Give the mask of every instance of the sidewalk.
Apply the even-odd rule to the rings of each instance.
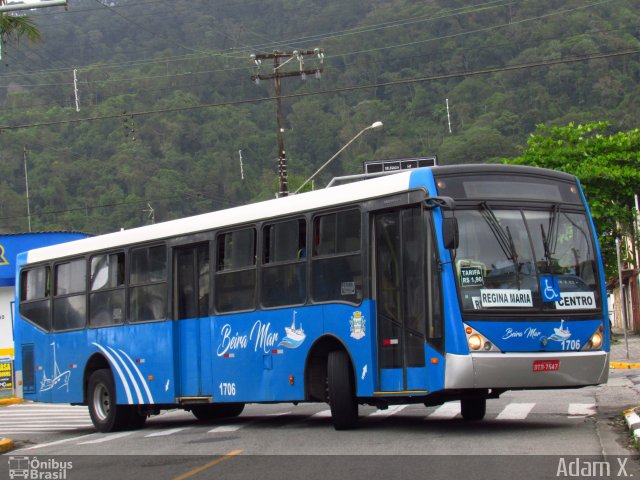
[[[614,327],[611,338],[611,348],[610,367],[614,369],[633,369],[640,368],[640,335],[633,333],[627,332],[627,338],[625,343],[624,332],[620,329]]]
[[[640,418],[639,414],[640,410],[640,335],[633,333],[627,332],[626,340],[622,329],[614,328],[612,332],[611,341],[611,345],[610,368],[615,370],[622,369],[637,370],[637,372],[629,372],[628,378],[638,394],[638,406],[629,409],[623,412],[627,426],[634,438],[637,446],[640,445]]]

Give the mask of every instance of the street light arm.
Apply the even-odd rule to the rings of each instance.
[[[294,193],[296,194],[308,183],[312,180],[330,163],[343,151],[352,143],[364,133],[368,130],[378,128],[383,126],[383,122],[377,121],[371,125],[363,129],[359,132],[348,142],[341,148],[330,158],[298,188]]]

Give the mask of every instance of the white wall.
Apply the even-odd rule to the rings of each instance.
[[[14,298],[14,287],[0,287],[0,357],[9,356],[12,358],[14,357],[13,351],[14,347],[11,309]]]

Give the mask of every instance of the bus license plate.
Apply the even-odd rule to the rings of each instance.
[[[560,367],[560,360],[534,360],[533,363],[533,372],[541,372],[558,371]]]

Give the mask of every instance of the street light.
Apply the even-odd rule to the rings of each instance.
[[[383,124],[381,121],[377,121],[369,126],[363,129],[359,132],[348,142],[330,158],[293,193],[296,194],[308,183],[314,178],[330,163],[344,150],[367,130],[379,128],[383,126]]]

